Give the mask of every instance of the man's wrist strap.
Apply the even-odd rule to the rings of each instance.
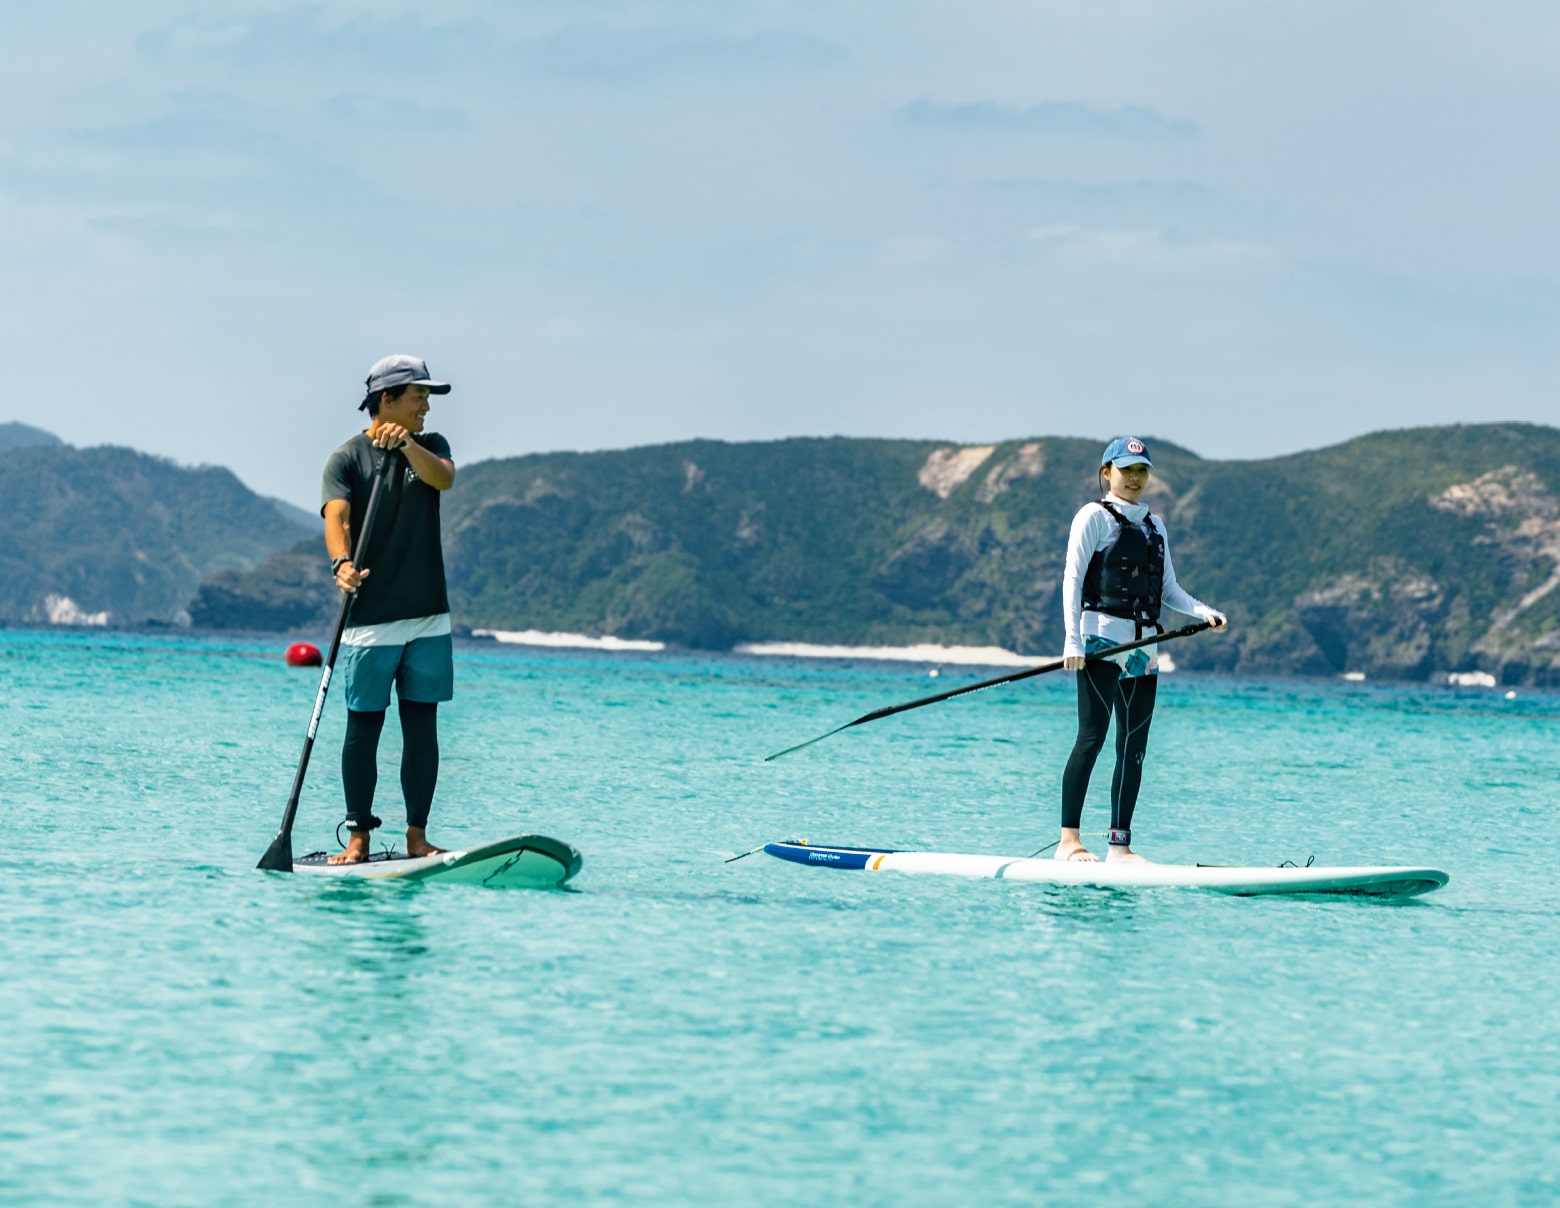
[[[343,555],[332,559],[331,564],[331,570],[334,575],[342,565],[351,561],[350,555]]]

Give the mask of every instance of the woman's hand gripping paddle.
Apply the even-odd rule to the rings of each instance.
[[[256,867],[263,870],[293,872],[291,833],[315,738],[344,632],[355,594],[345,593],[324,667],[305,741],[279,831]],[[353,566],[359,566],[368,549],[367,543],[383,485],[396,459],[392,449],[380,455],[353,557]]]
[[[1065,661],[1058,659],[1030,668],[905,703],[878,709],[812,739],[767,756],[765,762],[772,761],[810,746],[846,729],[910,710],[995,686],[1013,682],[1048,673],[1062,668]],[[1118,645],[1088,656],[1086,661],[1097,661],[1123,652],[1188,636],[1212,628],[1212,622],[1201,621],[1156,636]]]

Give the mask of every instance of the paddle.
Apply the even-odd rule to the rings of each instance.
[[[767,756],[765,762],[772,761],[821,741],[846,729],[927,705],[988,688],[1048,673],[1062,668],[1065,661],[1058,659],[1041,665],[904,703],[878,709],[812,739]],[[1151,637],[1123,644],[1086,656],[1086,661],[1098,661],[1123,652],[1184,637],[1212,628],[1211,622],[1204,621],[1192,624]]]
[[[293,872],[291,833],[312,749],[332,674],[355,593],[345,593],[324,667],[304,745],[279,831],[256,867],[263,870]],[[353,556],[353,566],[359,566],[367,550],[367,541],[384,483],[395,460],[391,451],[380,456]]]

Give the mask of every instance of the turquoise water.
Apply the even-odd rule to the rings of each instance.
[[[586,854],[576,892],[502,892],[446,886],[333,885],[252,870],[279,821],[318,677],[282,666],[277,644],[0,630],[0,761],[9,847],[1,862],[0,1200],[8,1203],[299,1204],[666,1203],[672,1204],[1545,1203],[1559,1191],[1555,1006],[1560,977],[1552,815],[1560,699],[1167,678],[1135,832],[1150,857],[1189,862],[1429,863],[1452,873],[1446,890],[1408,903],[1235,899],[1177,891],[1126,893],[806,869],[758,855],[727,865],[722,858],[776,837],[1025,855],[1054,837],[1054,793],[1075,717],[1070,686],[1050,676],[856,729],[774,765],[758,758],[866,711],[983,673],[758,659],[581,654],[458,646],[458,700],[443,713],[444,768],[431,834],[450,845],[532,830],[570,840]],[[298,851],[325,845],[339,812],[340,701],[327,714],[297,829]],[[1097,790],[1084,828],[1108,824]]]

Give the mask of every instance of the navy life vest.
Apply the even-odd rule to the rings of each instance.
[[[1083,586],[1082,608],[1135,621],[1139,639],[1146,625],[1159,630],[1165,563],[1165,542],[1149,513],[1141,525],[1134,523],[1109,502],[1102,500],[1099,504],[1116,520],[1117,530],[1110,543],[1093,555],[1087,569]]]

